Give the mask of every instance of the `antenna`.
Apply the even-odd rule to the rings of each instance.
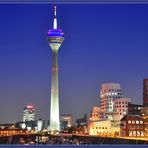
[[[54,5],[54,16],[56,19],[56,5]]]
[[[53,28],[56,29],[57,29],[57,23],[56,10],[56,5],[54,3],[54,17]],[[55,1],[54,0],[54,2],[55,2]]]

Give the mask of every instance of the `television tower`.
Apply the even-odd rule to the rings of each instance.
[[[57,24],[56,10],[56,6],[54,6],[54,16],[53,29],[49,30],[48,33],[48,42],[52,50],[52,73],[51,90],[51,97],[50,114],[50,123],[49,130],[54,131],[59,131],[60,129],[59,112],[59,95],[58,78],[58,51],[64,39],[63,34],[64,36],[64,34],[61,29],[58,29]]]

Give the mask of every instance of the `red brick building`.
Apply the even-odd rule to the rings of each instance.
[[[121,119],[120,130],[120,135],[123,137],[144,137],[144,132],[145,134],[144,127],[144,123],[143,118],[139,117],[141,116],[130,115],[126,115]]]
[[[143,104],[144,106],[148,106],[148,79],[144,79],[143,82]]]

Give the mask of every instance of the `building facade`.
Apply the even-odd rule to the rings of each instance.
[[[143,108],[143,105],[136,104],[130,103],[128,105],[128,115],[139,115],[140,117],[141,113],[141,109]]]
[[[141,110],[141,117],[143,118],[145,131],[145,137],[148,137],[148,107],[146,106],[144,106]]]
[[[15,126],[15,124],[1,124],[0,127],[0,136],[8,136],[17,135],[26,134],[30,134],[30,132],[25,129],[20,129]]]
[[[120,85],[121,84],[115,83],[105,83],[101,85],[100,98],[101,98],[100,103],[101,110],[104,112],[113,112],[113,103],[114,99],[118,98],[122,98],[122,91]]]
[[[31,105],[27,105],[29,106],[24,107],[23,114],[23,122],[32,121],[36,120],[35,119],[35,108]]]
[[[126,115],[121,119],[120,130],[120,136],[123,137],[144,137],[145,130],[144,125],[144,121],[142,117],[134,115]]]
[[[148,106],[148,79],[144,79],[143,82],[143,104],[144,106]]]
[[[120,127],[114,127],[112,121],[108,120],[97,120],[99,121],[95,121],[89,122],[88,127],[88,131],[89,135],[93,135],[104,136],[110,136],[114,137],[118,135],[119,135],[120,131]]]
[[[60,125],[61,129],[63,129],[70,128],[72,125],[73,119],[72,114],[61,114],[60,117]]]
[[[128,104],[131,103],[131,98],[118,98],[120,99],[115,99],[114,102],[114,120],[119,120],[125,115],[128,113]]]
[[[101,108],[96,106],[93,106],[89,116],[89,121],[95,121],[103,118],[103,115],[101,111]]]

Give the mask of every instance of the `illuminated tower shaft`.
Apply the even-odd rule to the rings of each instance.
[[[48,31],[48,41],[50,46],[52,50],[52,73],[51,90],[51,98],[50,115],[50,125],[49,129],[55,131],[60,130],[59,112],[59,95],[58,78],[58,51],[61,45],[63,40],[64,40],[63,35],[63,34],[62,30],[58,29],[57,28],[56,10],[56,5],[54,8],[54,20],[53,29]]]
[[[58,50],[52,49],[52,75],[51,90],[51,101],[50,116],[50,129],[55,130],[59,130],[59,95],[58,80],[58,52],[55,52]]]

